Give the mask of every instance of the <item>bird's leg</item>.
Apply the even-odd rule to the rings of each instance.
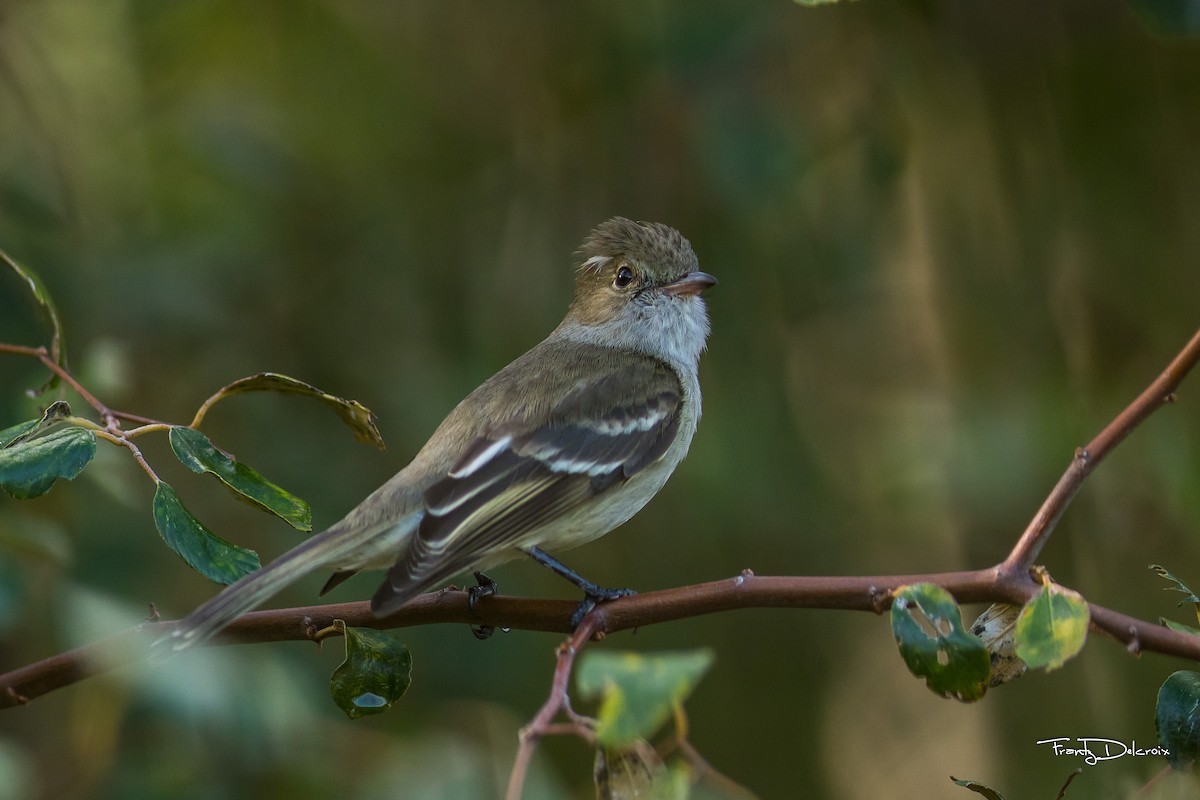
[[[599,586],[583,577],[538,547],[527,547],[524,551],[536,561],[577,586],[584,592],[585,597],[570,619],[572,629],[576,628],[581,620],[601,602],[634,595],[637,591],[627,588],[608,588]]]
[[[476,609],[476,603],[480,598],[493,595],[498,592],[498,586],[495,581],[480,571],[473,572],[477,585],[467,589],[468,597],[468,607],[471,613],[477,616]],[[489,625],[471,626],[472,633],[478,639],[488,639],[494,632],[494,627]]]

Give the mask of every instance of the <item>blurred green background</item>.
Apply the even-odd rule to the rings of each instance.
[[[312,503],[317,526],[331,523],[405,463],[463,394],[552,329],[569,301],[572,251],[594,224],[614,213],[678,226],[722,285],[709,293],[714,332],[702,369],[706,411],[690,457],[661,495],[628,526],[564,558],[599,582],[651,590],[737,574],[874,574],[984,567],[1002,558],[1079,446],[1152,380],[1200,323],[1200,43],[1172,29],[1187,9],[1145,16],[1116,0],[995,3],[873,0],[808,9],[786,2],[112,2],[11,0],[0,7],[0,247],[41,273],[61,307],[74,368],[103,399],[122,409],[183,423],[215,387],[263,369],[284,372],[364,403],[378,413],[389,451],[364,448],[324,409],[295,398],[248,395],[217,407],[205,427],[216,442]],[[414,687],[387,715],[348,722],[326,695],[340,648],[290,644],[210,650],[151,673],[130,671],[77,685],[0,715],[0,798],[489,798],[502,791],[520,728],[546,696],[558,636],[516,631],[479,643],[461,626],[404,630],[415,657]],[[1052,797],[1078,762],[1034,745],[1039,738],[1097,736],[1153,744],[1156,687],[1184,662],[1150,654],[1136,660],[1099,635],[1063,670],[1024,678],[969,706],[936,698],[903,669],[885,619],[850,612],[746,611],[661,625],[609,638],[602,648],[714,648],[718,660],[689,703],[692,742],[718,768],[764,797],[970,797],[946,776],[973,777],[1016,797]],[[181,615],[216,591],[163,547],[150,520],[151,485],[125,455],[102,447],[97,466],[36,502],[0,498],[0,670],[118,631],[153,601],[166,617]],[[1200,584],[1200,376],[1194,376],[1176,405],[1153,417],[1091,478],[1041,557],[1056,577],[1097,602],[1148,618],[1189,619],[1144,565],[1157,562]],[[295,533],[182,469],[158,437],[144,451],[209,528],[272,557],[295,543]],[[544,743],[530,797],[590,797],[591,754],[577,740]],[[1085,768],[1070,790],[1079,797],[1120,797],[1162,769],[1161,759],[1130,757]],[[33,362],[0,357],[0,428],[35,413],[23,390],[44,378]],[[39,344],[44,332],[17,281],[0,277],[0,341]],[[569,588],[533,564],[513,563],[495,572],[503,591],[569,597]],[[324,579],[313,575],[274,602],[307,605]],[[360,576],[331,599],[366,599],[376,584]]]

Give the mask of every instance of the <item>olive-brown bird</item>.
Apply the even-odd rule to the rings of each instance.
[[[175,651],[202,642],[291,582],[316,569],[334,568],[335,579],[362,569],[391,569],[370,604],[377,615],[389,614],[414,597],[468,570],[482,570],[525,553],[572,581],[586,592],[574,622],[599,601],[631,593],[595,586],[551,557],[543,548],[558,551],[595,539],[630,519],[659,491],[688,451],[702,410],[697,365],[711,327],[701,293],[717,280],[699,269],[691,244],[669,226],[616,217],[597,226],[581,245],[573,300],[562,322],[541,342],[480,385],[449,414],[410,463],[334,525],[229,586],[178,623],[166,640]]]

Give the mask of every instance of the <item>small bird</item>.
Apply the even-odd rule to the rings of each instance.
[[[598,538],[631,518],[657,493],[687,453],[702,411],[697,366],[711,327],[701,293],[718,281],[700,270],[691,244],[674,228],[617,217],[596,226],[580,247],[573,300],[562,322],[541,342],[484,382],[452,410],[413,460],[337,523],[232,584],[180,621],[166,639],[175,651],[200,643],[292,582],[322,567],[336,570],[325,590],[360,569],[391,569],[370,603],[374,614],[384,617],[421,593],[470,570],[482,570],[525,554],[576,584],[586,595],[572,622],[576,623],[598,602],[632,594],[631,590],[602,588],[576,574],[541,548],[561,550]]]

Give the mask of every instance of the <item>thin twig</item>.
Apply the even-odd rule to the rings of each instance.
[[[116,414],[76,380],[73,376],[52,357],[45,347],[36,348],[18,345],[6,344],[0,344],[0,352],[5,352],[37,358],[48,369],[61,379],[101,416],[107,428],[117,425]]]
[[[117,433],[121,430],[119,420],[123,419],[144,426],[156,426],[171,427],[166,423],[139,415],[112,409],[93,395],[65,368],[55,360],[45,347],[33,347],[4,343],[0,343],[0,352],[26,356],[38,359],[48,369],[56,375],[74,391],[90,406],[96,411],[103,421],[105,429]]]
[[[199,428],[211,407],[218,401],[224,397],[224,389],[221,389],[209,396],[199,407],[195,413],[193,418],[188,427]]]
[[[515,759],[506,793],[506,800],[520,800],[530,762],[538,740],[550,730],[554,719],[560,711],[569,706],[568,685],[576,657],[596,631],[600,630],[603,618],[603,607],[597,607],[583,619],[569,639],[559,647],[556,664],[549,696],[530,724],[520,731],[518,752]]]
[[[115,445],[124,447],[130,451],[137,464],[143,469],[156,484],[160,482],[157,475],[146,460],[139,449],[126,435],[116,434],[102,430],[97,430],[95,435]]]
[[[149,432],[167,430],[171,427],[168,423],[133,414],[113,410],[93,395],[50,355],[46,348],[0,343],[0,351],[35,358],[55,374],[100,415],[103,425],[97,424],[85,418],[75,417],[71,419],[72,424],[94,430],[97,436],[113,444],[127,448],[141,468],[157,483],[159,478],[131,439]],[[140,427],[127,431],[123,430],[120,423],[121,419],[138,423]]]
[[[1024,573],[1033,564],[1053,529],[1091,471],[1146,418],[1160,407],[1174,401],[1176,388],[1200,359],[1200,330],[1198,330],[1162,373],[1086,446],[1077,450],[1069,466],[1037,512],[1000,568],[1010,574]]]

